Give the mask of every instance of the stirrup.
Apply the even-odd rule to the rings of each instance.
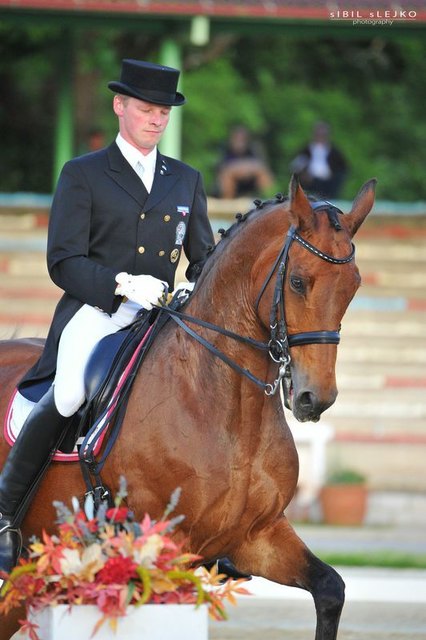
[[[0,537],[8,532],[11,534],[15,534],[17,544],[10,548],[14,555],[15,556],[11,562],[11,567],[5,570],[8,574],[17,563],[21,555],[23,548],[23,540],[22,533],[19,527],[14,526],[13,518],[10,519],[10,522],[7,522],[8,516],[4,515],[0,512],[0,523],[3,519],[7,520],[0,527]]]

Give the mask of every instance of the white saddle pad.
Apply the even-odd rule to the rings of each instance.
[[[5,418],[4,427],[4,436],[7,443],[12,446],[20,432],[25,421],[36,403],[28,400],[16,389],[9,403]],[[57,451],[52,460],[64,462],[73,462],[79,459],[77,448],[71,453],[67,454]]]

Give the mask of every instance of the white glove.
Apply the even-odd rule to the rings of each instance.
[[[172,298],[173,297],[177,294],[180,296],[184,296],[192,292],[195,286],[195,282],[191,282],[183,281],[177,284],[172,294]]]
[[[159,304],[164,297],[168,290],[168,284],[150,275],[138,275],[136,276],[123,272],[116,275],[115,279],[118,285],[115,291],[115,295],[125,296],[130,300],[139,304],[146,310],[151,310],[153,306]]]

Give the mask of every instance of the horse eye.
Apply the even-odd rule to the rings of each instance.
[[[303,294],[305,291],[305,284],[302,278],[295,276],[291,276],[290,279],[290,285],[293,291],[294,291],[299,294]]]

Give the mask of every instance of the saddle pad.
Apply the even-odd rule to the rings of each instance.
[[[26,399],[16,388],[9,402],[4,421],[4,436],[7,443],[12,447],[27,417],[36,403]],[[70,453],[64,453],[57,450],[53,457],[53,461],[68,462],[74,462],[79,460],[79,456],[77,446],[83,441],[83,437],[78,439],[74,450]],[[103,436],[97,442],[94,450],[95,454],[99,452],[102,444]]]
[[[62,444],[64,451],[56,450],[53,461],[68,462],[80,461],[79,447],[84,441],[85,451],[90,447],[92,455],[96,456],[100,450],[122,390],[150,336],[155,326],[149,321],[153,313],[144,311],[132,325],[102,339],[95,348],[86,369],[85,387],[88,401],[84,407],[83,416],[77,421],[77,428],[82,418],[85,429],[73,448],[75,439],[71,439],[68,447],[67,436]],[[35,403],[25,388],[26,397],[16,388],[8,405],[4,423],[4,434],[6,442],[12,447]]]

